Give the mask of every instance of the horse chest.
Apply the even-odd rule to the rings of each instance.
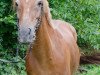
[[[26,60],[26,64],[27,74],[30,75],[66,75],[69,73],[66,71],[70,71],[67,69],[71,66],[67,65],[69,63],[64,59],[66,58],[62,55],[66,55],[61,52],[58,52],[54,51],[54,54],[52,54],[53,57],[51,59],[47,60],[42,60],[45,62],[41,63],[41,60],[39,63],[35,57],[34,58],[32,53],[31,53],[27,56]]]

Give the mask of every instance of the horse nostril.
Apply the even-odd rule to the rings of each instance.
[[[27,28],[29,29],[29,33],[27,34],[31,34],[31,28]]]

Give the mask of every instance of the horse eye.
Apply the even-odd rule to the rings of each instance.
[[[18,5],[17,1],[15,5],[18,6]]]
[[[38,4],[38,6],[43,6],[43,2],[41,0]]]

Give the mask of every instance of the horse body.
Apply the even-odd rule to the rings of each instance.
[[[80,56],[79,51],[77,44],[77,35],[75,30],[73,26],[70,25],[70,24],[63,21],[57,20],[52,20],[48,4],[47,0],[16,0],[17,10],[18,8],[17,12],[19,23],[19,41],[23,43],[32,43],[33,45],[29,47],[33,47],[30,49],[28,49],[26,59],[26,67],[27,75],[73,75],[77,68],[78,68]]]
[[[76,36],[74,36],[73,31],[74,30],[72,30],[70,25],[62,21],[58,20],[54,20],[52,21],[55,27],[51,27],[45,17],[44,18],[45,20],[41,22],[43,22],[36,34],[36,40],[33,45],[33,49],[31,50],[26,59],[26,64],[27,74],[30,75],[71,75],[75,72],[77,67],[78,67],[79,63],[79,52],[76,42]],[[65,36],[67,37],[64,37]]]

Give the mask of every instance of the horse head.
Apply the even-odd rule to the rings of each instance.
[[[43,12],[48,18],[49,20],[50,16],[51,15],[47,15],[50,13],[48,6],[47,0],[16,0],[15,2],[17,11],[18,25],[18,38],[19,42],[24,43],[31,43],[35,40],[36,36],[36,31],[41,24],[41,19]]]

